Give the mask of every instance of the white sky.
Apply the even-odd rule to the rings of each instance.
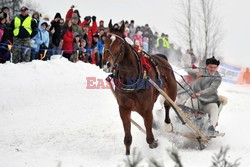
[[[130,21],[131,19],[135,20],[136,25],[145,25],[147,22],[153,30],[168,33],[172,41],[177,37],[175,34],[175,19],[179,14],[176,9],[177,5],[176,4],[177,0],[80,0],[59,0],[61,1],[53,0],[44,0],[38,1],[41,5],[41,9],[47,14],[53,18],[56,12],[60,12],[63,18],[72,4],[74,4],[79,11],[82,18],[87,15],[91,16],[96,15],[98,21],[101,19],[105,21],[105,25],[107,26],[109,19],[113,19],[113,23],[122,20],[126,20]],[[250,12],[249,8],[250,4],[250,0],[222,0],[218,9],[219,15],[222,19],[223,25],[223,29],[225,32],[225,37],[221,47],[222,56],[224,57],[227,62],[238,65],[245,66],[250,66],[250,43],[248,39],[250,39]]]

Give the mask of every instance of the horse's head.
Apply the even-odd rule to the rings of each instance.
[[[111,68],[115,65],[122,61],[124,54],[124,44],[125,46],[124,32],[125,28],[124,21],[120,27],[118,24],[116,24],[112,25],[112,20],[110,20],[109,25],[109,32],[106,39],[104,43],[105,48],[104,49],[104,54],[102,62],[104,66],[104,71],[108,72],[107,68]]]

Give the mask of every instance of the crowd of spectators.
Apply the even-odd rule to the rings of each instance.
[[[101,69],[102,65],[101,62],[105,39],[109,30],[105,25],[103,19],[98,22],[96,16],[86,16],[82,18],[79,11],[72,5],[64,17],[59,13],[55,14],[54,18],[50,21],[49,17],[38,12],[33,12],[31,16],[28,7],[21,7],[19,15],[10,18],[9,7],[2,7],[0,14],[0,59],[1,63],[8,61],[12,61],[13,63],[26,62],[34,60],[50,60],[51,56],[59,54],[68,59],[69,61],[76,62],[80,60],[86,62],[98,65]],[[129,21],[131,22],[125,21],[125,31],[124,35],[132,40],[134,44],[138,45],[146,52],[153,54],[161,53],[167,56],[174,53],[180,61],[181,55],[181,51],[173,48],[175,47],[169,41],[168,34],[162,33],[160,37],[157,32],[152,31],[148,24],[144,26],[135,26],[134,20]]]

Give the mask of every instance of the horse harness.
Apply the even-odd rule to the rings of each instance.
[[[150,77],[149,78],[148,74],[145,69],[142,72],[142,66],[138,52],[129,44],[129,46],[132,50],[133,54],[136,58],[138,71],[139,72],[139,76],[135,82],[131,84],[126,84],[121,81],[119,74],[119,70],[117,70],[118,65],[118,61],[121,55],[124,54],[125,54],[125,46],[126,40],[123,38],[115,34],[111,33],[109,33],[109,35],[114,36],[112,42],[108,49],[105,49],[105,51],[108,51],[111,55],[114,61],[114,64],[112,70],[112,74],[111,74],[105,79],[110,83],[113,78],[113,80],[115,85],[118,89],[117,90],[129,92],[141,90],[139,89],[135,89],[136,86],[139,85],[141,80],[143,79],[147,79],[147,81]],[[111,47],[115,39],[114,38],[115,37],[119,38],[122,42],[120,42],[121,47],[116,57],[111,51]],[[152,63],[156,69],[158,80],[160,77],[160,72],[158,69],[158,65],[150,55],[145,52],[143,52]]]

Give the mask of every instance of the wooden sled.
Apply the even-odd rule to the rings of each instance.
[[[179,132],[172,132],[174,133],[190,139],[194,139],[198,141],[200,149],[204,149],[205,147],[208,143],[209,138],[198,128],[193,124],[182,110],[161,88],[151,79],[149,77],[149,81],[160,93],[171,105],[178,116],[182,122],[184,124],[188,127],[193,131],[193,133],[187,134],[183,134]]]

